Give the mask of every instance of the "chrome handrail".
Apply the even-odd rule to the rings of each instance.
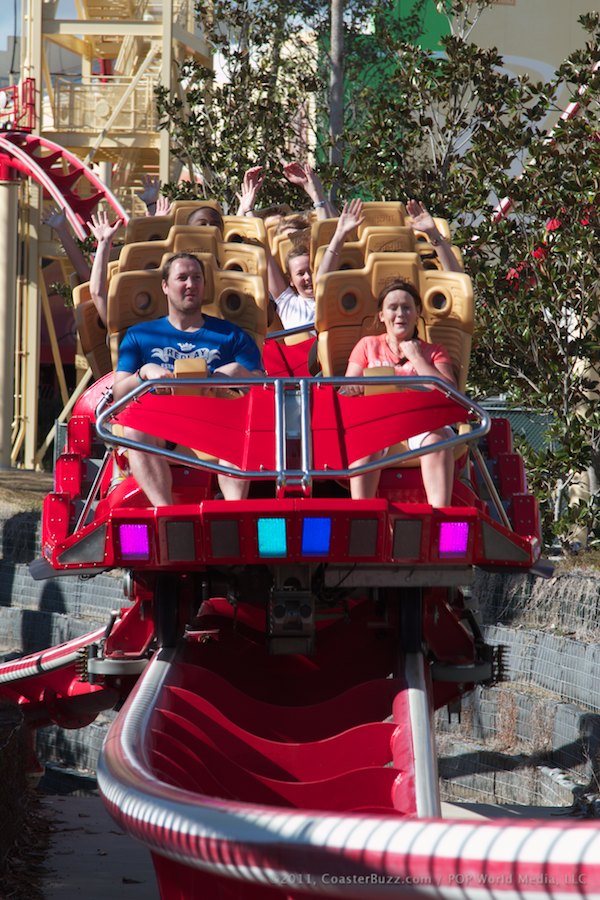
[[[107,429],[110,421],[128,405],[155,388],[173,388],[173,378],[163,378],[144,381],[119,400],[108,406],[109,398],[103,397],[97,409],[96,429],[100,438],[107,444],[145,452],[164,457],[173,462],[235,477],[256,480],[277,479],[278,484],[295,483],[307,487],[314,478],[343,478],[367,472],[459,445],[474,443],[488,433],[492,420],[485,410],[442,379],[431,376],[326,377],[315,379],[305,377],[265,378],[258,383],[256,379],[239,379],[211,376],[210,387],[253,389],[273,388],[273,401],[275,405],[275,469],[243,470],[218,462],[191,457],[173,450],[154,446],[123,436],[117,436]],[[370,386],[391,384],[406,388],[429,389],[436,388],[455,401],[472,416],[479,418],[479,425],[474,425],[469,433],[446,438],[432,445],[390,454],[376,460],[354,467],[315,469],[313,465],[312,433],[310,427],[310,401],[313,391],[320,390],[327,386],[342,387],[351,385]],[[292,390],[297,393],[300,405],[301,469],[286,468],[286,422],[284,399],[286,392]],[[185,386],[207,387],[207,378],[185,378]]]

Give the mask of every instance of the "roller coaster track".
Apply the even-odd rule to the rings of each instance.
[[[98,781],[106,806],[121,826],[151,851],[163,899],[244,898],[350,897],[371,900],[386,896],[427,897],[456,900],[600,897],[600,830],[595,822],[502,820],[486,822],[440,820],[431,779],[436,764],[429,743],[429,691],[421,653],[400,655],[397,679],[365,678],[369,666],[360,665],[355,685],[344,691],[332,670],[302,672],[284,656],[252,669],[259,659],[248,621],[241,621],[246,637],[222,644],[207,640],[217,629],[200,634],[203,652],[189,654],[190,642],[157,652],[134,688],[106,740],[98,765]],[[49,675],[69,678],[75,655],[102,636],[103,628],[40,654],[0,664],[0,685],[40,698],[39,711],[52,709],[52,691],[39,689]],[[262,681],[273,702],[253,697]],[[97,691],[96,711],[111,704]],[[319,698],[315,703],[299,704],[304,682],[305,697]],[[232,668],[235,681],[245,681],[245,691],[229,681]],[[355,656],[356,644],[351,637],[346,655]],[[323,700],[324,685],[331,680],[333,691]],[[283,701],[296,684],[296,695]],[[390,711],[393,721],[381,721]]]
[[[304,603],[308,598],[288,585],[298,563],[300,523],[329,512],[335,534],[342,519],[374,513],[374,507],[335,508],[341,501],[314,497],[293,501],[250,500],[239,506],[202,497],[202,473],[185,472],[187,503],[173,509],[143,552],[129,538],[155,529],[137,487],[125,480],[102,500],[94,522],[61,532],[61,512],[76,494],[72,477],[91,452],[92,426],[83,413],[97,407],[99,385],[75,409],[67,452],[57,469],[57,490],[46,499],[44,540],[58,549],[40,561],[40,578],[52,559],[76,575],[86,572],[85,560],[113,568],[119,559],[109,553],[133,554],[136,564],[128,594],[134,602],[112,618],[107,628],[23,660],[0,664],[0,693],[23,710],[25,723],[32,728],[52,722],[71,729],[88,723],[100,712],[127,698],[108,734],[98,764],[98,784],[107,809],[124,830],[150,848],[162,897],[166,900],[257,900],[261,898],[422,896],[446,900],[600,897],[600,828],[592,822],[462,822],[441,820],[432,715],[458,693],[458,682],[490,679],[490,674],[475,675],[487,658],[472,651],[475,634],[463,626],[460,603],[438,584],[435,571],[424,573],[423,591],[396,583],[388,561],[382,591],[337,597],[344,576],[323,584],[315,626],[315,652],[270,653],[267,622],[282,618],[275,603],[269,608],[260,565],[242,570],[239,596],[228,588],[227,557],[217,545],[224,528],[236,525],[235,560],[255,551],[243,524],[269,512],[289,518],[288,570],[276,603]],[[526,539],[510,532],[496,545],[494,535],[508,530],[499,523],[487,527],[484,543],[473,535],[473,547],[487,546],[492,558]],[[182,546],[193,518],[202,517],[205,558]],[[435,538],[436,528],[419,504],[423,532]],[[173,554],[167,564],[149,556],[151,546]],[[464,506],[444,510],[444,516],[467,515]],[[411,398],[402,392],[394,402],[407,407]],[[463,584],[468,574],[461,568],[454,583]],[[152,395],[145,414],[161,399]],[[170,395],[165,403],[188,403]]]
[[[76,156],[48,139],[25,132],[7,132],[0,133],[0,154],[6,156],[11,167],[40,184],[48,196],[64,211],[77,237],[82,240],[88,235],[87,222],[100,201],[105,201],[118,216],[126,223],[129,217],[117,198],[102,182],[95,173]],[[85,192],[79,193],[77,189],[85,188]]]
[[[440,820],[431,778],[436,769],[430,738],[429,698],[422,654],[408,654],[400,660],[401,677],[361,683],[323,703],[300,707],[260,702],[227,683],[221,674],[185,662],[185,650],[162,650],[155,657],[111,731],[99,760],[98,781],[105,803],[116,821],[151,850],[162,894],[167,900],[200,898],[333,897],[379,898],[385,896],[453,898],[531,898],[600,896],[600,829],[592,823],[466,822]],[[388,705],[395,722],[365,721],[385,714]],[[384,767],[385,757],[393,757],[392,767]]]

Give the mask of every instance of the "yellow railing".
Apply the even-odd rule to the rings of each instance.
[[[101,132],[112,114],[114,108],[133,81],[132,77],[118,76],[111,76],[102,78],[95,78],[89,85],[63,77],[57,78],[54,84],[55,93],[53,106],[54,130],[61,131],[67,129],[93,133]],[[131,93],[111,126],[111,131],[136,132],[157,132],[157,118],[154,94],[155,78],[147,77],[141,79]]]

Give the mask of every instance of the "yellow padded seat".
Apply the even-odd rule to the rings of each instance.
[[[246,244],[221,242],[218,229],[213,227],[173,226],[165,240],[157,241],[138,242],[124,247],[120,258],[118,271],[128,271],[158,268],[166,254],[184,252],[209,254],[217,261],[219,268],[241,271],[257,274],[266,279],[266,259],[263,247]]]
[[[212,269],[213,258],[207,254],[203,260],[206,265],[206,299],[203,309],[207,314],[232,321],[249,334],[261,348],[267,328],[267,293],[261,276],[235,271]],[[108,328],[113,365],[117,360],[119,343],[125,331],[133,324],[167,315],[167,303],[161,284],[161,269],[148,270],[117,273],[111,280],[108,293]],[[203,254],[196,254],[202,260]]]
[[[278,263],[283,273],[285,273],[287,269],[286,261],[288,253],[295,247],[308,247],[309,255],[312,264],[313,255],[311,248],[311,233],[309,229],[304,229],[289,235],[275,235],[271,249],[272,254]]]
[[[112,276],[119,268],[119,260],[118,259],[114,260],[109,260],[107,267],[107,280],[109,280]]]
[[[124,246],[120,257],[118,271],[122,272],[129,271],[135,271],[159,268],[161,260],[165,254],[172,250],[172,245],[168,237],[164,240],[146,241],[139,241]]]
[[[366,259],[371,252],[416,252],[416,245],[414,233],[409,226],[370,226],[364,229],[359,240],[351,242],[345,242],[336,261],[336,270],[363,268]],[[319,246],[316,251],[314,257],[314,270],[317,272],[326,251],[326,246]]]
[[[364,265],[365,257],[365,250],[364,245],[361,241],[345,243],[335,261],[337,270],[362,269]],[[316,249],[313,264],[313,274],[318,273],[319,269],[327,251],[327,246],[322,246]]]
[[[72,289],[72,295],[74,307],[91,300],[91,296],[89,286],[89,282],[85,282],[78,285]]]
[[[326,247],[330,242],[337,228],[338,218],[330,218],[328,219],[318,219],[314,220],[311,227],[310,242],[310,256],[311,264],[314,268],[315,255],[320,247]],[[355,229],[347,235],[347,242],[353,242],[358,240],[359,236],[358,231]]]
[[[130,219],[126,227],[125,240],[125,245],[137,242],[143,242],[161,240],[165,240],[171,227],[174,223],[174,218],[170,215],[168,216],[148,216]]]
[[[257,242],[264,247],[267,240],[267,235],[264,221],[258,217],[249,217],[228,215],[224,217],[224,240],[229,243],[244,243],[248,241]]]
[[[337,271],[324,275],[316,285],[316,326],[318,334],[319,357],[324,375],[335,376],[344,374],[350,352],[362,336],[381,332],[381,326],[377,319],[376,298],[382,288],[394,278],[401,277],[417,285],[423,301],[423,321],[421,325],[421,337],[431,342],[443,344],[453,360],[459,390],[465,390],[473,330],[473,292],[470,278],[462,273],[423,270],[418,254],[375,253],[370,255],[363,270]]]
[[[189,217],[195,209],[208,206],[221,212],[221,208],[217,201],[209,200],[197,201],[187,200],[173,201],[171,214],[164,216],[148,216],[132,218],[127,225],[125,235],[125,243],[128,244],[141,241],[165,240],[172,225],[177,224],[186,224]]]
[[[112,370],[112,362],[110,352],[107,343],[107,331],[100,319],[92,301],[88,299],[78,303],[74,309],[74,319],[78,332],[82,349],[91,368],[94,379],[98,379]]]
[[[371,252],[416,252],[415,232],[408,226],[368,225],[361,228],[360,244],[365,247],[365,259]]]
[[[362,268],[368,256],[374,252],[417,252],[421,258],[424,268],[443,269],[435,249],[423,232],[414,232],[410,226],[388,225],[379,226],[369,225],[360,229],[360,238],[356,241],[346,241],[337,260],[337,268]],[[326,245],[316,246],[312,253],[313,267],[317,272],[326,249]],[[450,241],[450,235],[446,220],[438,219],[438,230]],[[464,267],[460,250],[452,245],[452,251],[462,269]]]
[[[273,237],[271,246],[273,254],[278,261],[283,271],[285,268],[285,259],[292,246],[303,243],[308,245],[311,265],[317,271],[325,249],[330,242],[337,228],[338,218],[332,218],[328,219],[315,219],[311,224],[310,234],[299,233],[291,237],[283,235]],[[389,224],[384,226],[361,226],[350,233],[345,243],[343,252],[344,258],[353,263],[359,259],[358,255],[362,250],[362,260],[366,255],[363,236],[376,234],[378,229],[382,229],[381,233],[396,235],[397,245],[392,249],[409,251],[416,249],[412,230],[407,226],[396,224]],[[381,249],[378,245],[372,249]],[[390,238],[386,241],[389,245]],[[371,241],[376,239],[371,237]]]
[[[370,226],[404,226],[408,224],[406,210],[404,203],[397,201],[368,201],[363,203],[363,210],[364,222],[358,227],[358,236],[360,237],[365,229]]]
[[[199,228],[192,226],[174,226],[169,233],[170,248],[172,252],[212,253],[216,260],[220,269],[233,270],[258,275],[264,280],[266,286],[267,272],[266,258],[264,247],[252,244],[222,241],[218,239],[218,230],[208,227]],[[210,232],[214,236],[214,240],[209,240],[209,236],[203,232]]]
[[[221,215],[223,214],[222,207],[218,201],[210,199],[192,200],[194,199],[182,199],[173,201],[171,208],[171,213],[173,224],[187,224],[189,218],[195,210],[207,207],[214,209]]]

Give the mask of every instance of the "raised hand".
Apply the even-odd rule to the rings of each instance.
[[[157,203],[160,193],[161,184],[159,176],[143,175],[142,178],[142,191],[137,192],[137,195],[140,199],[147,207]]]
[[[450,242],[439,231],[433,218],[423,203],[412,198],[405,204],[410,217],[410,225],[413,231],[424,233],[433,247],[443,270],[457,272],[463,271],[462,264],[453,251]]]
[[[67,224],[66,213],[64,209],[57,207],[51,207],[43,214],[42,222],[52,228],[59,232],[65,228]]]
[[[410,218],[410,225],[414,231],[419,231],[427,234],[431,231],[435,232],[437,229],[433,218],[423,203],[414,199],[410,199],[406,204],[406,208]]]
[[[263,166],[256,166],[247,170],[244,175],[241,188],[241,192],[237,195],[239,202],[237,213],[239,215],[245,215],[254,210],[257,195],[264,181]]]
[[[291,162],[283,165],[283,173],[286,179],[291,183],[306,190],[309,180],[304,166],[297,162]]]
[[[156,216],[167,216],[171,214],[173,205],[169,199],[163,195],[159,195],[157,199],[154,214]],[[149,216],[151,214],[148,210]]]
[[[356,228],[364,222],[365,218],[362,212],[363,204],[359,198],[356,198],[345,204],[339,218],[337,227],[337,231],[345,238],[352,230]]]
[[[87,224],[90,231],[93,235],[98,243],[102,241],[111,242],[115,234],[122,225],[122,220],[119,216],[113,223],[110,222],[107,212],[100,211],[96,214],[92,214],[91,219]]]

